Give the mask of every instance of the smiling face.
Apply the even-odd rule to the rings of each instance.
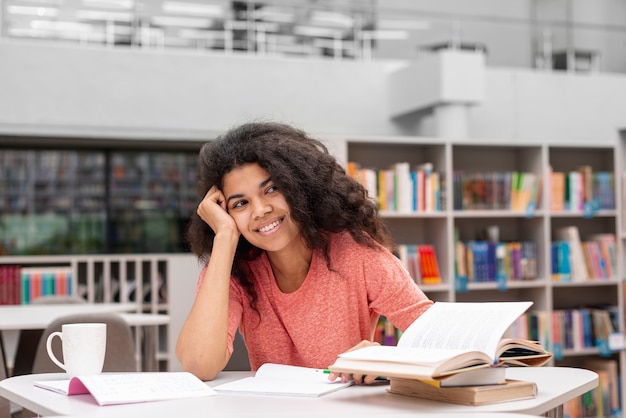
[[[290,208],[282,194],[267,171],[255,163],[249,163],[234,169],[223,177],[223,191],[228,212],[234,219],[240,232],[252,245],[270,252],[279,252],[293,248],[293,244],[301,245],[300,228],[295,224],[290,215]]]

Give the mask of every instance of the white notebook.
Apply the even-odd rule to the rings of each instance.
[[[82,376],[61,380],[41,380],[33,382],[35,386],[65,395],[91,394],[100,405],[106,405],[167,400],[217,395],[215,391],[202,381],[190,373],[184,372],[134,372],[129,373],[107,373],[91,376]]]
[[[300,397],[318,397],[344,388],[353,385],[352,381],[342,383],[339,379],[333,382],[329,381],[328,374],[321,369],[267,363],[259,367],[254,377],[249,377],[222,384],[213,388],[219,393],[251,394],[268,395],[276,395]]]

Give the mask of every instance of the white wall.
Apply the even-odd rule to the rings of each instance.
[[[241,57],[178,52],[146,52],[118,49],[114,50],[0,42],[0,135],[68,135],[129,138],[194,139],[205,140],[235,124],[251,119],[267,118],[293,123],[314,133],[338,135],[429,135],[432,128],[427,112],[411,114],[395,119],[389,118],[388,83],[390,73],[399,63]],[[516,69],[489,68],[486,72],[486,98],[482,104],[471,107],[469,137],[520,140],[561,140],[566,141],[615,140],[618,129],[626,127],[626,76],[599,74],[594,76],[536,72]]]
[[[0,132],[42,132],[62,134],[152,136],[206,138],[211,131],[221,131],[243,121],[251,119],[275,119],[331,132],[376,134],[394,131],[394,125],[387,119],[386,74],[390,65],[386,63],[300,59],[288,59],[202,54],[194,52],[167,52],[96,48],[84,48],[10,42],[0,42]]]

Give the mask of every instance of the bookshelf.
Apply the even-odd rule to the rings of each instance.
[[[622,225],[621,203],[617,197],[620,190],[620,162],[626,160],[626,137],[622,139],[622,144],[598,142],[592,144],[566,145],[560,142],[551,143],[543,141],[519,143],[415,137],[346,137],[334,139],[338,158],[361,168],[384,170],[399,162],[408,162],[412,166],[430,162],[442,178],[443,207],[439,211],[423,212],[382,211],[398,245],[432,244],[435,248],[442,279],[438,285],[420,285],[427,295],[435,301],[503,301],[532,300],[534,304],[528,316],[528,323],[535,328],[529,336],[538,339],[554,353],[553,365],[581,365],[593,360],[607,359],[616,361],[620,378],[626,375],[626,354],[623,347],[624,325],[624,264],[626,231]],[[495,232],[499,242],[532,242],[532,272],[525,279],[513,280],[510,275],[493,277],[489,280],[472,280],[458,274],[457,253],[458,241],[467,244],[477,240],[487,240],[488,231]],[[553,242],[560,242],[558,231],[575,226],[583,243],[602,233],[617,238],[612,247],[616,254],[621,254],[609,275],[590,275],[583,280],[561,280],[561,276],[553,277]],[[553,172],[574,173],[584,166],[590,167],[592,173],[602,173],[605,186],[590,198],[589,204],[572,202],[564,197],[566,207],[555,209],[552,205],[553,194],[552,182]],[[592,336],[592,346],[566,345],[559,338],[566,334],[578,333],[578,328],[561,322],[565,319],[586,317],[588,308],[608,319],[611,313],[618,339],[612,339]],[[536,198],[513,209],[498,200],[498,182],[503,173],[523,173],[524,177],[537,179],[540,187],[535,188]],[[622,385],[620,394],[622,409],[626,398],[626,389]]]
[[[63,273],[64,278],[70,279],[62,292],[57,292],[56,284],[50,286],[50,291],[39,292],[37,296],[79,297],[92,304],[105,303],[114,303],[135,304],[139,313],[166,314],[177,318],[167,325],[159,325],[156,331],[153,351],[160,371],[175,368],[173,349],[178,333],[179,317],[184,317],[193,296],[193,290],[188,289],[197,279],[196,263],[194,255],[182,254],[139,254],[129,255],[119,254],[117,255],[62,255],[40,256],[12,256],[0,257],[0,279],[3,270],[19,268],[22,273],[21,277],[23,287],[26,279],[36,276],[43,278],[47,275]],[[10,304],[31,304],[31,299],[24,300],[23,294],[32,292],[35,287],[32,283],[28,292],[22,291],[22,299]],[[190,285],[172,285],[182,278],[188,279]],[[171,298],[176,298],[175,307],[171,309]],[[176,288],[188,288],[179,292]]]

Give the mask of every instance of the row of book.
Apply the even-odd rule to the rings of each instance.
[[[495,282],[499,280],[511,281],[522,280],[531,280],[537,278],[537,254],[536,243],[531,241],[497,242],[482,240],[472,240],[464,242],[459,240],[455,242],[455,268],[457,277],[464,277],[469,282]]]
[[[396,346],[399,339],[402,333],[388,320],[384,317],[381,316],[378,321],[375,329],[373,339],[372,341],[377,342],[382,345],[392,346]]]
[[[347,173],[360,183],[368,191],[368,195],[376,200],[380,210],[394,212],[433,212],[445,210],[445,177],[442,173],[435,171],[432,163],[423,163],[413,167],[407,162],[398,162],[386,169],[377,169],[362,167],[357,163],[352,161],[347,164]]]
[[[551,243],[551,276],[553,281],[566,281],[605,280],[614,278],[617,271],[616,238],[613,233],[601,233],[590,235],[588,240],[582,240],[577,226],[566,226],[555,231],[555,236],[558,240]]]
[[[60,295],[72,295],[72,274],[70,269],[64,268],[25,268],[13,265],[0,266],[0,305],[10,305],[29,304],[35,299],[40,297]]]
[[[357,162],[349,162],[347,167],[350,175],[366,187],[370,195],[376,197],[381,210],[398,211],[435,211],[444,209],[444,174],[434,171],[432,163],[423,163],[412,168],[408,162],[399,162],[386,169],[362,168]],[[489,172],[471,172],[455,171],[452,178],[453,188],[453,210],[502,210],[527,211],[538,207],[541,199],[541,177],[537,173],[517,171]],[[593,171],[591,166],[586,165],[568,172],[550,171],[549,205],[552,212],[575,211],[585,211],[588,204],[591,215],[595,210],[608,210],[615,209],[615,174],[607,171]]]
[[[590,165],[584,165],[568,172],[550,171],[550,209],[552,212],[573,211],[586,211],[585,205],[593,203],[592,211],[599,210],[610,210],[615,209],[615,178],[614,173],[605,171],[594,171]]]
[[[454,171],[453,176],[453,210],[498,210],[529,211],[537,207],[540,201],[541,193],[541,180],[540,176],[532,172],[511,171],[501,172],[470,172]]]
[[[622,418],[622,407],[620,402],[621,384],[619,372],[619,366],[616,360],[612,359],[602,359],[596,358],[585,360],[581,366],[587,369],[595,371],[598,375],[598,386],[582,395],[565,402],[562,409],[563,417],[570,418],[604,417],[605,418]]]
[[[555,357],[560,357],[560,352],[565,349],[574,350],[580,350],[592,348],[598,348],[603,355],[610,353],[612,347],[609,346],[610,336],[618,330],[618,318],[617,307],[601,308],[586,308],[555,310],[552,313],[552,329],[551,336],[553,349],[555,353]]]
[[[466,241],[456,240],[455,245],[455,274],[459,277],[465,277],[469,283],[525,280],[532,280],[538,278],[537,253],[537,244],[531,241],[497,242],[486,240],[472,240]],[[554,235],[561,240],[553,242],[551,248],[551,278],[555,281],[605,280],[612,278],[617,270],[616,239],[614,234],[593,234],[590,240],[581,242],[577,226],[569,226],[558,229]],[[440,284],[442,280],[434,246],[429,244],[407,245],[398,245],[398,256],[415,282],[421,285]]]
[[[420,285],[428,285],[441,284],[442,280],[434,246],[429,244],[413,245],[406,245],[402,244],[397,247],[398,256],[415,282]]]

